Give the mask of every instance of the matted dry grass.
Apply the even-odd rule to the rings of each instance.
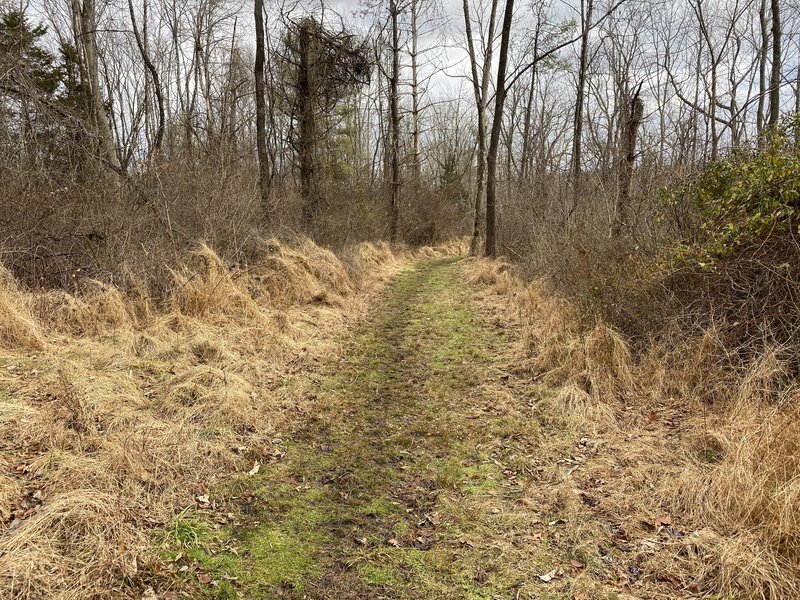
[[[142,595],[138,580],[153,559],[153,536],[179,509],[202,501],[204,492],[216,480],[249,470],[255,461],[268,462],[281,429],[302,414],[302,403],[312,401],[300,392],[279,387],[283,374],[300,371],[329,352],[335,335],[365,312],[368,299],[415,255],[409,251],[394,250],[384,244],[363,244],[348,252],[345,261],[305,239],[292,246],[265,240],[261,257],[245,270],[227,267],[209,246],[200,245],[173,274],[169,297],[160,308],[142,292],[125,293],[99,282],[88,282],[79,296],[61,292],[25,293],[7,272],[0,269],[0,598],[115,598]],[[459,253],[464,245],[455,243],[421,252],[424,257]]]
[[[697,597],[800,598],[800,393],[791,383],[780,348],[768,348],[742,369],[732,369],[715,328],[692,336],[677,329],[634,355],[621,335],[603,323],[590,320],[575,305],[555,294],[542,280],[524,284],[503,261],[470,260],[465,271],[471,281],[489,286],[497,301],[509,307],[521,329],[520,368],[540,385],[540,405],[570,420],[578,443],[573,451],[574,466],[558,469],[537,490],[536,502],[569,506],[576,547],[586,548],[600,566],[591,576],[609,581],[619,592],[654,598]]]

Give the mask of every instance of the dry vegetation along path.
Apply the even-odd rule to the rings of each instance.
[[[523,464],[530,465],[535,416],[526,413],[524,397],[512,400],[514,376],[503,369],[510,333],[500,324],[478,315],[456,260],[420,262],[400,275],[360,331],[344,340],[340,359],[324,367],[312,414],[304,415],[301,427],[285,440],[282,459],[253,477],[242,478],[215,493],[236,508],[239,524],[213,532],[190,515],[182,515],[170,528],[176,542],[202,567],[203,593],[213,597],[364,598],[490,598],[565,597],[550,593],[540,577],[552,567],[547,537],[534,533],[540,519],[522,502],[528,479]]]

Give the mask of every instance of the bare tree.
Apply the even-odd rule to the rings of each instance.
[[[503,115],[504,105],[508,89],[506,85],[506,74],[514,4],[514,0],[506,0],[504,16],[501,31],[501,37],[496,85],[494,114],[487,156],[486,222],[486,231],[485,252],[486,256],[492,257],[496,255],[496,194],[497,172],[497,158]]]
[[[76,47],[80,49],[81,58],[80,63],[81,82],[88,102],[88,114],[96,148],[96,155],[105,165],[118,172],[121,168],[105,107],[100,79],[99,62],[97,43],[97,14],[94,0],[71,0],[73,25]]]
[[[765,119],[765,108],[767,93],[767,78],[766,73],[767,57],[770,39],[768,25],[767,12],[768,0],[760,0],[759,15],[760,34],[759,61],[759,84],[757,114],[756,124],[757,134],[761,139],[764,127]]]
[[[420,0],[411,0],[410,4],[411,32],[411,49],[410,53],[411,63],[411,83],[412,107],[411,111],[412,131],[412,172],[415,185],[419,184],[421,176],[420,100],[419,77],[419,24]]]
[[[463,0],[463,9],[467,42],[471,73],[471,78],[477,113],[477,162],[473,225],[470,247],[470,256],[476,256],[478,248],[484,191],[484,182],[486,167],[486,157],[487,127],[486,111],[488,107],[495,25],[498,5],[498,0],[491,0],[488,29],[484,43],[484,53],[480,78],[478,74],[478,61],[472,29],[472,20],[468,0]]]
[[[771,0],[772,24],[771,23],[772,41],[772,67],[770,81],[770,95],[768,126],[773,128],[777,125],[780,114],[781,63],[782,59],[781,46],[782,35],[780,9],[780,0]]]
[[[581,0],[581,36],[579,60],[577,78],[576,101],[573,119],[573,140],[571,166],[573,193],[572,206],[570,210],[570,215],[576,209],[581,192],[582,154],[582,145],[586,80],[589,63],[589,38],[594,6],[594,0]]]
[[[268,222],[272,220],[272,211],[270,205],[270,188],[269,167],[267,151],[266,112],[265,71],[265,66],[264,9],[263,0],[254,0],[254,19],[256,39],[254,72],[255,84],[256,118],[256,134],[257,156],[259,172],[259,187],[261,203],[261,208],[264,220]]]
[[[139,52],[152,81],[153,92],[156,97],[158,113],[158,119],[156,131],[156,135],[151,153],[157,155],[160,153],[163,141],[165,126],[165,112],[163,92],[161,86],[159,74],[147,48],[146,31],[148,1],[143,2],[143,10],[144,34],[140,33],[137,24],[133,1],[129,0],[128,5],[133,31]]]
[[[400,124],[399,101],[400,57],[400,44],[398,18],[401,10],[398,5],[397,0],[389,0],[389,11],[391,23],[391,46],[392,62],[389,92],[390,100],[391,154],[391,189],[389,219],[389,235],[392,242],[396,241],[398,234],[399,208],[402,182],[400,172]]]
[[[612,227],[612,234],[618,237],[625,228],[630,227],[630,201],[633,170],[637,154],[636,148],[638,133],[641,126],[644,114],[644,104],[640,96],[642,84],[640,84],[632,96],[627,112],[622,140],[622,148],[619,171],[619,189],[616,206],[614,223]]]

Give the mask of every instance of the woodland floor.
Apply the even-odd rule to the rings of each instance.
[[[511,369],[515,329],[496,306],[476,300],[475,290],[466,284],[457,259],[416,262],[393,281],[367,320],[340,341],[340,352],[312,376],[288,377],[283,386],[303,386],[312,408],[297,419],[298,428],[276,440],[275,461],[210,491],[211,510],[184,511],[171,524],[163,548],[165,562],[176,566],[172,597],[195,596],[219,598],[402,598],[425,599],[460,598],[622,598],[627,590],[610,568],[612,551],[583,542],[555,497],[545,501],[544,487],[570,470],[575,454],[588,451],[592,441],[580,437],[562,419],[536,407],[543,392]]]

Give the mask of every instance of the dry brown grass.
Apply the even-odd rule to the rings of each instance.
[[[413,257],[408,250],[395,251],[384,244],[363,244],[348,253],[348,269],[334,254],[303,239],[291,247],[271,239],[263,244],[260,260],[244,268],[227,267],[211,248],[201,244],[172,275],[169,297],[161,309],[135,287],[128,293],[98,282],[86,282],[79,294],[22,292],[5,270],[0,271],[0,598],[137,597],[136,585],[130,585],[152,560],[153,536],[181,508],[193,505],[216,479],[251,469],[253,460],[268,461],[276,432],[304,413],[297,408],[308,400],[301,391],[280,391],[276,382],[287,373],[298,373],[330,351],[334,336],[366,311],[369,296]],[[422,252],[422,256],[442,256],[460,251],[460,243]]]
[[[70,294],[60,290],[41,291],[32,297],[33,311],[38,321],[44,324],[48,329],[61,333],[78,336],[100,336],[122,330],[130,330],[136,326],[136,311],[134,307],[134,300],[126,297],[116,288],[97,281],[87,281],[80,295]]]
[[[607,546],[616,550],[617,589],[633,590],[647,598],[704,597],[714,594],[767,599],[800,598],[800,395],[791,382],[789,357],[779,348],[767,348],[741,368],[727,355],[717,326],[695,335],[674,327],[634,354],[622,336],[604,323],[591,319],[541,281],[525,285],[505,263],[480,260],[469,263],[466,275],[474,282],[486,285],[516,311],[522,332],[519,353],[523,368],[542,384],[543,408],[571,417],[576,438],[591,440],[592,450],[576,448],[580,463],[565,473],[555,474],[548,486],[539,490],[540,501],[553,501],[568,488],[587,505],[571,511],[588,547]]]
[[[33,350],[42,350],[46,347],[41,329],[32,316],[28,298],[21,294],[16,283],[11,275],[4,267],[0,266],[0,347],[10,349]]]
[[[768,406],[756,398],[732,403],[724,415],[716,419],[712,426],[695,423],[699,433],[689,437],[688,463],[672,490],[672,505],[695,522],[702,523],[709,529],[709,546],[719,543],[717,574],[724,590],[745,590],[763,598],[787,598],[800,596],[800,516],[800,414],[795,400],[787,411]]]

